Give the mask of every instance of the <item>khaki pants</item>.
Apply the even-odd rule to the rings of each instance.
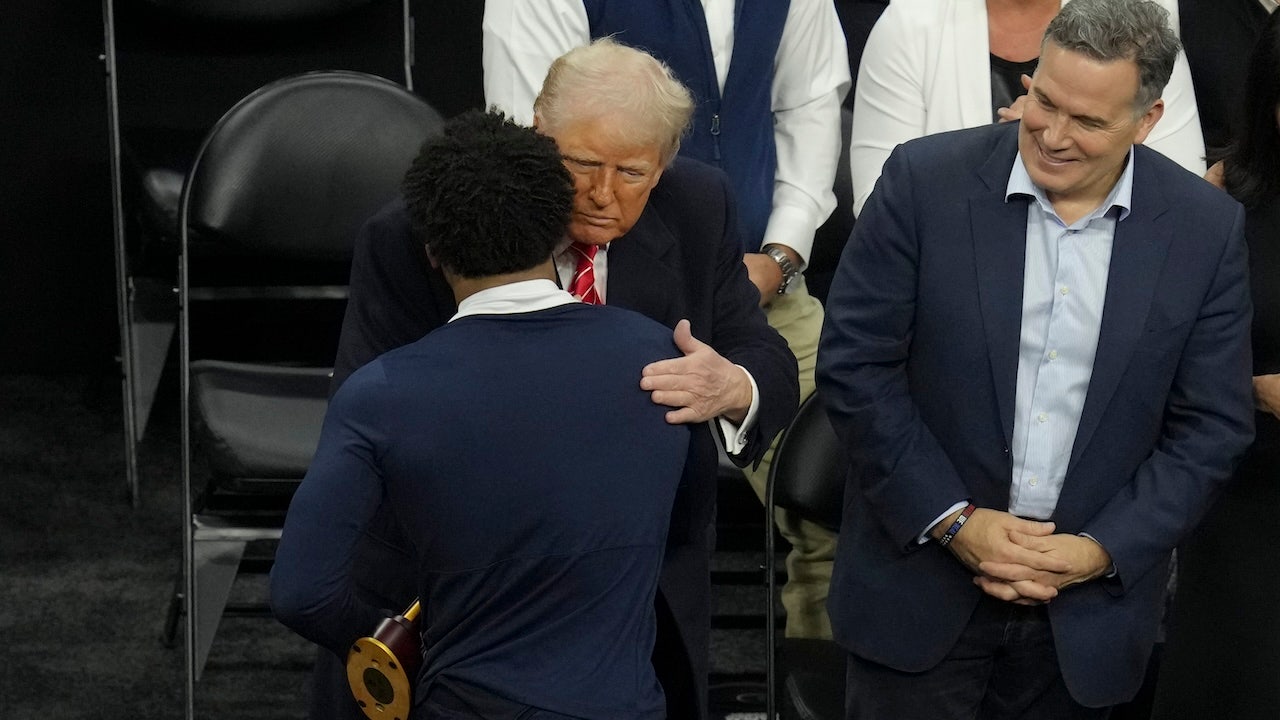
[[[779,509],[775,511],[775,521],[781,534],[793,547],[786,559],[787,581],[781,592],[783,606],[786,612],[786,637],[831,639],[832,633],[826,606],[837,535],[819,525],[802,519],[790,511]],[[800,284],[790,293],[776,297],[765,310],[769,324],[787,341],[798,362],[800,397],[801,402],[814,392],[816,355],[824,314],[821,303],[810,295],[801,277],[795,281]],[[769,470],[777,442],[766,453],[757,470],[745,469],[748,481],[763,504]]]

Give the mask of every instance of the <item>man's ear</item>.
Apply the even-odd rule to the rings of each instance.
[[[1144,115],[1138,121],[1138,127],[1134,142],[1141,145],[1163,115],[1164,107],[1163,99],[1157,99]]]
[[[431,251],[429,244],[424,244],[424,249],[428,262],[433,269],[440,269],[440,264]]]
[[[540,114],[535,111],[532,122],[532,128],[541,133],[542,129],[542,120]]]

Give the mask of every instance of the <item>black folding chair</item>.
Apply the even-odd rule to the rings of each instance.
[[[774,618],[777,604],[775,535],[773,520],[775,508],[785,508],[796,512],[805,519],[838,533],[841,520],[844,483],[847,461],[816,392],[802,403],[794,419],[784,433],[775,452],[766,490],[766,572],[768,591],[768,623],[766,639],[767,718],[777,718],[777,690],[784,689],[782,717],[806,720],[838,720],[844,716],[845,652],[835,643],[828,640],[785,638],[778,649]]]
[[[278,539],[288,501],[307,468],[318,441],[346,295],[352,244],[362,223],[396,195],[404,173],[424,140],[441,128],[442,119],[427,103],[392,82],[368,74],[318,71],[274,82],[251,94],[226,113],[208,135],[186,180],[182,198],[179,276],[185,610],[188,718],[193,711],[193,694],[248,541]],[[206,469],[207,482],[196,483],[193,462],[197,449]]]

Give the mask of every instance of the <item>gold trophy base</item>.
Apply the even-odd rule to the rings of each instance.
[[[348,681],[355,699],[366,716],[372,720],[407,720],[411,706],[411,680],[401,662],[387,645],[373,637],[365,637],[356,641],[349,652],[346,665]]]

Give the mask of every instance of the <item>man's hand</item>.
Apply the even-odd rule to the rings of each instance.
[[[951,552],[977,576],[975,580],[983,590],[1000,599],[1025,604],[1036,604],[1048,601],[1057,596],[1057,587],[1038,581],[1033,573],[1062,573],[1070,571],[1070,563],[1065,559],[1019,541],[1025,538],[1043,538],[1051,536],[1054,530],[1054,523],[1025,520],[1006,512],[980,508],[975,511],[947,547]],[[1028,572],[1025,577],[1012,578],[990,588],[982,584],[983,566],[990,563],[1002,566],[1025,568]],[[959,513],[955,513],[931,529],[931,535],[936,539],[940,538],[954,522]]]
[[[1028,96],[1025,94],[1016,98],[1010,106],[997,109],[998,122],[1003,123],[1008,122],[1019,121],[1023,114],[1025,106],[1028,101]],[[1021,80],[1024,89],[1029,91],[1032,80],[1030,76],[1023,74]]]
[[[1280,374],[1268,374],[1253,377],[1253,386],[1256,408],[1280,418]]]
[[[1225,190],[1225,166],[1224,161],[1219,160],[1208,168],[1203,178],[1217,188]]]
[[[1070,570],[1067,561],[1061,558],[1048,556],[1044,551],[1032,548],[1013,540],[1014,536],[1047,537],[1054,532],[1054,523],[1025,520],[1006,512],[983,508],[975,510],[947,547],[964,564],[976,573],[981,572],[979,566],[984,562],[1015,564],[1042,571],[1063,572]],[[934,539],[939,539],[954,522],[956,513],[941,522],[930,531]]]
[[[674,331],[674,342],[685,356],[648,364],[642,371],[641,388],[652,393],[652,398],[655,403],[676,408],[665,415],[669,424],[698,423],[722,416],[735,423],[741,423],[745,418],[752,401],[751,383],[744,371],[720,355],[712,347],[692,337],[689,320],[680,320]]]
[[[754,283],[760,294],[759,304],[762,308],[770,303],[776,296],[783,279],[783,274],[780,266],[774,259],[763,253],[745,253],[742,260],[746,266],[750,280]]]
[[[1052,589],[1054,597],[1059,590],[1100,577],[1111,565],[1111,557],[1101,545],[1088,537],[1061,533],[1044,536],[1033,536],[1015,532],[1009,537],[1017,544],[1027,549],[1065,562],[1067,569],[1062,571],[1032,568],[1024,564],[993,561],[982,561],[978,567],[980,574],[975,581],[985,592],[999,598],[1017,602],[1021,599],[1049,600],[1042,597],[1045,589]]]

